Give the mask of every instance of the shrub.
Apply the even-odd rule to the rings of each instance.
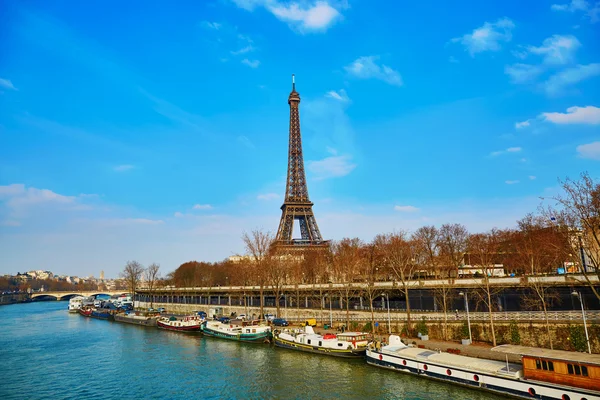
[[[521,339],[518,324],[513,319],[510,324],[509,328],[510,332],[510,340],[511,344],[515,345],[519,345],[521,343]]]
[[[469,331],[468,323],[466,322],[464,322],[461,329],[461,339],[468,339],[470,338]]]
[[[569,340],[572,346],[576,351],[583,352],[587,351],[587,342],[584,329],[583,327],[578,325],[577,326],[569,325],[569,336],[568,340]]]
[[[417,331],[423,335],[428,335],[428,328],[425,321],[427,320],[425,318],[424,315],[417,325]]]

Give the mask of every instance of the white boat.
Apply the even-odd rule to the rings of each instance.
[[[305,326],[304,331],[296,330],[286,329],[281,332],[276,331],[274,334],[274,344],[279,347],[302,351],[333,356],[351,358],[360,358],[365,356],[368,343],[368,334],[363,332],[347,332],[336,334],[330,333],[323,335],[316,334],[311,326]]]
[[[464,356],[409,346],[402,343],[399,336],[389,335],[389,345],[380,346],[376,343],[370,343],[367,350],[367,363],[376,366],[471,387],[521,398],[554,399],[593,399],[600,400],[600,392],[596,390],[589,390],[592,386],[575,387],[567,384],[569,380],[565,365],[565,377],[558,372],[559,361],[586,364],[589,369],[600,366],[600,356],[554,350],[543,353],[554,353],[542,356],[537,353],[534,357],[539,363],[541,371],[543,365],[553,365],[552,371],[543,371],[555,376],[561,383],[546,378],[539,374],[537,378],[528,378],[520,364]],[[491,350],[510,353],[503,345]],[[590,372],[589,383],[583,381],[584,385],[594,385],[592,376]],[[512,354],[521,354],[524,361],[528,352],[518,353],[516,349]]]
[[[71,298],[69,301],[68,308],[68,312],[71,313],[77,313],[78,311],[82,306],[84,298],[83,296],[78,296]]]

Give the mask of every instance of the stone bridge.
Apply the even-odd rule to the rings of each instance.
[[[31,294],[31,299],[36,300],[34,299],[52,297],[59,301],[64,300],[68,300],[73,297],[78,296],[82,296],[86,297],[100,295],[124,295],[129,293],[123,290],[115,291],[101,291],[97,290],[95,291],[59,291],[37,292]]]

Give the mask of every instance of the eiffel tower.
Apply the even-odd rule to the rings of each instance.
[[[300,250],[306,248],[324,248],[328,246],[328,241],[323,241],[312,208],[314,204],[309,199],[303,160],[301,134],[300,130],[299,109],[300,97],[295,88],[295,78],[292,74],[292,91],[287,99],[290,107],[289,140],[288,164],[285,200],[281,207],[282,213],[275,244],[279,248],[285,247],[291,250]],[[292,239],[294,220],[299,220],[301,239]]]

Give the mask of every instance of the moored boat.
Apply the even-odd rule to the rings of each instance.
[[[78,310],[79,314],[84,316],[86,317],[90,317],[92,313],[94,307],[84,306]]]
[[[82,306],[84,297],[82,296],[75,296],[69,300],[68,308],[68,312],[71,313],[77,313],[78,311]]]
[[[600,391],[593,389],[600,387],[600,356],[566,351],[526,348],[519,346],[497,346],[493,351],[522,355],[523,365],[512,363],[471,357],[407,346],[395,335],[390,335],[388,345],[381,346],[374,343],[369,344],[367,351],[367,363],[376,366],[489,391],[521,398],[554,399],[568,400],[573,399],[600,400]],[[552,375],[553,379],[549,379],[547,375]]]
[[[114,316],[117,312],[117,307],[112,303],[107,301],[103,301],[100,307],[93,308],[90,317],[98,319],[113,321],[115,320]]]
[[[225,339],[245,342],[266,343],[270,343],[272,336],[271,327],[267,325],[262,324],[258,321],[237,321],[235,320],[228,323],[223,323],[219,321],[207,321],[203,323],[201,329],[204,334],[208,336]]]
[[[120,322],[144,326],[157,326],[157,321],[159,317],[158,315],[140,315],[133,313],[119,313],[114,315],[115,322]]]
[[[316,334],[311,326],[305,326],[304,331],[286,329],[280,332],[275,330],[273,337],[274,344],[279,347],[319,354],[349,358],[361,358],[365,356],[368,343],[367,337],[367,333],[359,332],[346,332],[338,334],[334,334],[330,333],[323,335]]]
[[[197,316],[189,316],[179,319],[173,316],[169,317],[159,317],[156,323],[158,327],[163,329],[182,332],[199,332],[201,328],[201,324],[205,321],[203,319]]]

